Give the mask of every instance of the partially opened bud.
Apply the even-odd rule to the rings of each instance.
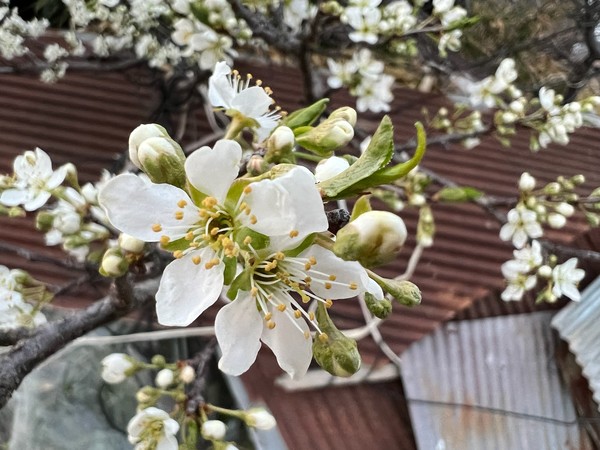
[[[346,336],[337,329],[329,317],[325,306],[319,302],[316,313],[317,322],[322,333],[317,336],[313,343],[313,356],[316,362],[325,370],[331,374],[336,376],[345,377],[351,376],[359,370],[361,365],[361,358],[357,348],[356,341]]]
[[[519,182],[519,189],[522,191],[530,191],[534,189],[535,187],[536,182],[535,178],[528,173],[529,172],[524,172],[521,176]]]
[[[132,375],[138,370],[134,362],[129,355],[121,353],[114,353],[105,357],[102,361],[102,377],[105,382],[112,384],[122,383],[128,376]]]
[[[154,183],[166,183],[181,187],[185,186],[186,179],[184,167],[185,161],[185,156],[182,149],[175,141],[167,137],[153,137],[145,139],[139,146],[137,154],[141,167],[144,171]]]
[[[121,233],[119,236],[118,241],[119,246],[124,250],[129,252],[138,254],[143,252],[145,246],[145,242],[125,233]]]
[[[281,162],[291,153],[295,143],[295,139],[294,132],[289,127],[281,126],[274,131],[268,139],[266,144],[267,148],[267,151],[265,155],[265,160],[268,162],[272,162],[276,163]]]
[[[377,318],[384,319],[391,313],[392,309],[392,304],[386,297],[380,300],[370,293],[366,292],[364,295],[366,305],[370,312]]]
[[[364,267],[371,267],[383,264],[394,259],[402,247],[407,237],[406,226],[400,217],[392,213],[384,211],[369,211],[364,213],[344,227],[338,232],[333,248],[334,253],[343,259],[359,261]]]
[[[202,437],[207,440],[216,441],[220,441],[224,439],[227,429],[225,423],[219,420],[207,420],[202,424],[201,431]]]
[[[138,155],[139,146],[147,139],[151,137],[169,137],[169,136],[165,128],[156,124],[142,124],[133,130],[129,138],[129,153],[130,159],[134,165],[140,169],[142,168]]]
[[[357,119],[357,113],[353,108],[349,107],[342,107],[333,111],[330,115],[328,119],[342,119],[347,121],[350,125],[355,126]]]
[[[174,372],[171,370],[166,368],[159,371],[156,376],[155,380],[155,384],[159,387],[164,389],[168,387],[173,384],[174,378]]]
[[[400,303],[406,306],[414,306],[420,304],[422,299],[420,289],[412,282],[405,280],[401,281],[392,279],[388,279],[381,277],[375,279],[384,291],[385,291],[393,297]]]
[[[575,210],[575,209],[571,204],[564,202],[562,202],[557,205],[556,206],[556,212],[566,217],[570,217],[574,214]]]
[[[196,374],[195,369],[191,366],[187,365],[182,368],[179,376],[182,382],[186,384],[188,384],[195,380]]]
[[[296,137],[296,142],[303,147],[319,155],[324,156],[328,155],[335,150],[344,146],[350,142],[354,135],[354,130],[351,124],[347,121],[343,119],[328,119],[320,124],[316,127]]]
[[[103,255],[99,271],[103,276],[112,277],[119,277],[124,275],[129,270],[129,264],[120,249],[116,248],[109,248]]]
[[[550,213],[548,216],[548,224],[553,228],[558,229],[563,228],[566,224],[566,218],[562,214],[556,213]]]
[[[276,421],[272,414],[271,414],[263,408],[253,408],[247,411],[246,411],[243,417],[245,421],[248,426],[262,430],[268,430],[274,428],[276,425]]]

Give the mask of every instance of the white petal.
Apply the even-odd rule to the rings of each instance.
[[[26,211],[34,211],[38,209],[44,205],[50,199],[51,195],[48,191],[40,191],[34,198],[30,199],[26,202],[25,202],[23,206]]]
[[[185,165],[186,174],[191,184],[201,192],[207,195],[215,197],[221,203],[222,203],[232,183],[239,173],[239,166],[242,155],[242,150],[240,146],[237,142],[230,140],[219,140],[212,148],[205,146],[193,152],[187,159]]]
[[[258,86],[252,86],[242,91],[234,97],[231,104],[231,108],[236,110],[243,114],[244,116],[255,119],[265,114],[268,110],[273,101],[267,94],[263,88]]]
[[[165,434],[170,435],[174,435],[178,432],[180,427],[178,422],[175,420],[170,418],[165,420],[164,419],[163,425],[164,423],[164,430]]]
[[[219,369],[228,374],[237,376],[248,370],[255,360],[261,346],[260,339],[264,321],[256,306],[256,302],[248,295],[239,295],[236,300],[221,308],[215,319],[215,333],[222,352],[222,356],[219,362]]]
[[[307,258],[314,257],[317,262],[307,273],[312,279],[311,286],[311,290],[317,295],[323,298],[332,299],[351,298],[366,290],[369,286],[369,279],[364,268],[358,262],[352,261],[345,261],[338,257],[332,252],[318,245],[312,245],[299,255],[300,258]],[[331,282],[329,275],[336,279]]]
[[[54,189],[60,185],[64,180],[67,174],[67,166],[62,166],[52,173],[52,174],[45,183],[48,190]]]
[[[334,156],[322,161],[316,166],[315,171],[315,178],[317,182],[321,182],[328,179],[333,177],[341,173],[349,167],[348,161],[344,158]]]
[[[216,64],[213,74],[209,79],[209,85],[208,94],[209,100],[213,106],[218,107],[230,108],[231,102],[235,94],[235,93],[227,77],[232,71],[225,61],[221,61]]]
[[[273,351],[277,359],[278,365],[293,378],[299,378],[305,374],[309,366],[312,359],[312,340],[305,337],[305,332],[309,332],[309,328],[303,318],[298,319],[274,308],[272,321],[277,325],[273,329],[269,329],[265,322],[261,340]],[[287,313],[291,310],[290,305],[287,303]],[[299,330],[292,321],[301,328]]]
[[[178,442],[175,436],[171,435],[164,435],[157,443],[156,450],[178,450],[179,447]]]
[[[22,204],[27,201],[29,196],[28,191],[24,190],[16,189],[7,189],[1,193],[0,198],[0,203],[9,206],[16,206]]]
[[[35,151],[36,161],[35,165],[40,174],[45,177],[49,177],[52,173],[52,165],[51,160],[48,154],[40,148],[36,148]]]
[[[512,239],[513,244],[517,249],[521,249],[527,243],[528,237],[527,233],[522,229],[518,228],[520,229],[515,230],[515,232]]]
[[[562,294],[565,296],[569,298],[574,301],[580,301],[581,297],[581,295],[578,289],[572,284],[564,284],[561,286]]]
[[[184,191],[171,185],[147,183],[137,176],[132,174],[124,174],[111,179],[102,189],[99,194],[99,203],[105,209],[108,218],[112,225],[119,230],[146,242],[157,242],[162,235],[167,235],[173,240],[184,236],[190,228],[198,219],[198,210]],[[181,209],[184,213],[183,219],[177,220],[174,213]],[[160,224],[163,230],[156,232],[151,228],[155,224]],[[185,208],[179,208],[177,203],[182,200],[186,202]]]
[[[168,265],[164,271],[156,297],[156,308],[159,324],[170,326],[187,326],[192,322],[218,299],[223,287],[224,273],[224,264],[222,263],[210,269],[206,269],[203,263],[196,265],[191,258],[195,256],[200,256],[204,262],[216,257],[214,251],[209,247],[190,253],[179,259],[175,260]]]

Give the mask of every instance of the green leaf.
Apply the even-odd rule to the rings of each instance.
[[[223,260],[225,266],[224,273],[224,284],[227,285],[231,284],[234,279],[236,273],[237,265],[237,259],[234,257],[225,257]]]
[[[484,193],[472,187],[464,186],[466,187],[447,187],[443,188],[435,194],[434,198],[441,201],[452,202],[468,202],[480,198]]]
[[[354,220],[363,214],[372,210],[370,202],[370,195],[364,195],[359,198],[355,203],[351,215],[350,222]]]
[[[314,123],[323,113],[330,99],[324,98],[307,107],[295,111],[286,116],[282,123],[284,125],[295,131],[300,127],[305,127]]]
[[[239,290],[248,291],[251,289],[251,283],[253,271],[251,268],[247,268],[238,275],[233,281],[227,293],[227,297],[233,301],[236,297]]]
[[[318,184],[326,199],[330,199],[343,198],[339,195],[345,191],[349,191],[353,186],[368,178],[379,170],[386,166],[392,158],[394,149],[393,134],[393,126],[390,118],[386,115],[382,120],[378,128],[373,136],[369,145],[365,151],[356,162],[343,172],[333,177]]]

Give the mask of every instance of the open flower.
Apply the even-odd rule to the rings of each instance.
[[[518,249],[522,248],[527,242],[529,238],[540,238],[543,234],[543,230],[537,218],[537,214],[533,211],[522,207],[512,208],[508,213],[508,222],[501,227],[500,234],[500,239],[504,241],[512,240],[513,245]]]
[[[177,248],[173,253],[176,259],[165,269],[156,297],[158,321],[163,325],[187,326],[218,299],[224,285],[225,259],[232,261],[239,253],[240,243],[236,242],[237,233],[246,228],[267,236],[291,242],[294,247],[301,243],[300,236],[327,229],[327,222],[320,197],[314,185],[314,176],[304,167],[295,167],[274,180],[264,180],[247,185],[236,200],[227,200],[227,196],[237,175],[242,153],[241,147],[236,141],[220,140],[212,147],[202,147],[186,158],[185,171],[189,182],[203,199],[196,204],[185,191],[172,185],[146,183],[137,176],[128,174],[118,176],[107,183],[99,195],[100,204],[104,207],[111,223],[119,230],[146,242],[160,242],[165,248]],[[249,235],[244,241],[248,245],[252,241]],[[316,210],[315,195],[321,208]]]
[[[379,299],[383,299],[383,293],[377,284],[371,282],[364,268],[357,262],[343,260],[319,245],[312,245],[296,256],[285,254],[291,248],[284,245],[280,251],[273,252],[262,258],[250,269],[250,289],[238,293],[237,298],[219,311],[215,321],[215,333],[223,354],[219,364],[221,370],[232,375],[240,375],[252,365],[263,342],[273,351],[281,368],[295,378],[305,374],[312,358],[312,340],[308,324],[312,325],[318,333],[322,334],[313,314],[305,310],[300,304],[315,301],[331,306],[333,300],[353,297],[368,290]]]
[[[50,158],[43,150],[36,148],[35,151],[26,151],[24,154],[17,157],[14,162],[14,170],[15,180],[12,188],[5,190],[0,196],[0,203],[9,206],[23,205],[24,209],[28,211],[32,211],[36,210],[45,204],[51,196],[51,191],[59,186],[63,181],[67,173],[67,169],[65,165],[53,172],[52,165]]]
[[[578,301],[581,299],[581,295],[577,287],[578,283],[585,277],[585,271],[582,269],[576,268],[578,262],[577,258],[571,258],[562,264],[555,266],[552,272],[552,278],[554,282],[552,293],[558,298],[563,295],[574,301]]]
[[[152,448],[158,450],[176,450],[179,448],[177,440],[175,436],[179,430],[179,423],[170,417],[168,413],[160,409],[153,407],[149,407],[137,413],[129,422],[127,428],[129,442],[136,445],[135,450],[143,450]]]
[[[277,111],[270,111],[270,107],[274,102],[270,95],[270,89],[261,87],[261,81],[257,81],[255,86],[250,86],[251,75],[247,76],[246,80],[243,80],[237,71],[232,71],[225,61],[216,63],[213,74],[209,79],[208,97],[212,105],[216,107],[222,107],[229,116],[243,123],[248,121],[255,130],[259,141],[264,140],[275,127],[281,116]]]

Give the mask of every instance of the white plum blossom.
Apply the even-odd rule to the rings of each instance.
[[[135,444],[135,450],[145,450],[149,449],[164,450],[177,450],[179,447],[176,437],[179,427],[178,422],[171,418],[168,413],[155,407],[149,407],[137,413],[129,422],[127,427],[128,439],[131,444]]]
[[[536,213],[523,207],[518,207],[510,210],[507,216],[508,222],[501,227],[500,234],[500,239],[504,241],[512,240],[513,245],[518,249],[523,248],[529,238],[535,239],[543,236],[543,230],[538,220]]]
[[[209,440],[215,440],[219,441],[224,439],[227,429],[225,423],[219,420],[207,420],[202,423],[201,429],[201,433],[203,438]]]
[[[277,111],[270,111],[270,107],[274,102],[270,95],[270,89],[261,87],[259,81],[255,86],[250,86],[251,76],[243,80],[237,71],[232,71],[226,62],[221,61],[216,64],[213,74],[209,79],[208,97],[213,106],[224,108],[226,113],[234,118],[238,118],[243,121],[248,119],[252,121],[259,141],[264,140],[276,126],[281,116]]]
[[[117,384],[123,382],[127,377],[129,372],[134,368],[134,364],[131,359],[127,354],[119,353],[112,353],[105,357],[101,362],[102,368],[101,376],[106,383],[113,384]]]
[[[387,75],[382,75],[378,80],[374,82],[365,77],[359,85],[355,89],[353,93],[358,97],[356,105],[358,111],[361,112],[369,111],[377,113],[380,112],[386,112],[390,110],[389,104],[393,100],[392,87],[395,81],[394,77]]]
[[[262,430],[270,430],[276,426],[276,421],[272,414],[263,408],[254,408],[247,411],[244,416],[246,424],[251,427]]]
[[[220,140],[212,147],[201,147],[187,158],[185,169],[189,183],[205,197],[196,205],[184,190],[167,184],[146,183],[136,176],[130,174],[120,175],[109,181],[100,193],[100,201],[114,227],[145,242],[160,242],[165,248],[173,242],[180,242],[179,249],[173,252],[176,259],[165,269],[156,297],[158,321],[163,325],[187,326],[218,299],[224,284],[225,258],[236,258],[239,251],[239,244],[235,242],[235,234],[245,227],[272,238],[282,236],[282,240],[292,242],[295,247],[301,242],[298,236],[326,230],[328,226],[319,194],[314,185],[314,177],[306,168],[296,167],[274,180],[264,180],[247,185],[234,203],[225,200],[238,172],[243,150],[236,141]],[[319,201],[321,209],[313,210],[315,197]],[[321,218],[316,220],[309,219],[314,215]],[[137,205],[136,210],[130,207],[132,203]],[[137,210],[143,210],[146,214],[139,214]]]
[[[554,267],[552,271],[552,279],[554,283],[552,290],[552,293],[558,298],[564,295],[574,301],[578,301],[581,299],[581,295],[577,287],[578,283],[585,277],[585,271],[576,267],[578,262],[577,258],[571,258],[564,263]]]
[[[379,38],[378,35],[378,30],[381,20],[381,12],[378,8],[353,6],[345,9],[342,19],[355,30],[349,33],[349,38],[355,42],[365,42],[369,44],[376,44]]]
[[[345,170],[350,166],[349,162],[345,158],[333,156],[324,160],[323,160],[316,166],[315,171],[315,178],[317,182],[321,182],[333,177],[341,173]]]
[[[67,167],[63,166],[53,172],[50,157],[42,150],[36,147],[35,151],[26,151],[24,154],[17,157],[14,162],[14,182],[12,187],[2,192],[0,196],[0,203],[9,206],[23,205],[24,209],[28,211],[33,211],[38,209],[46,203],[51,195],[51,191],[57,188],[63,181],[67,174]]]
[[[159,387],[165,389],[173,384],[175,378],[174,373],[171,369],[166,368],[159,371],[156,376],[155,380],[155,384]]]
[[[46,317],[35,307],[25,301],[21,292],[24,287],[18,278],[27,275],[19,270],[10,270],[6,266],[0,265],[0,329],[11,329],[23,327],[30,328],[36,327],[47,322]]]

